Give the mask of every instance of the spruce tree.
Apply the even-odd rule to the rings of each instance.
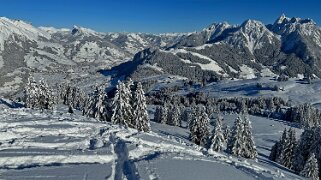
[[[132,107],[130,103],[130,100],[131,94],[127,87],[124,83],[119,81],[117,86],[115,87],[117,88],[115,96],[112,104],[113,110],[113,114],[111,120],[113,124],[118,124],[123,125],[126,127],[127,127],[131,124],[133,116],[132,113]]]
[[[172,105],[170,109],[169,110],[168,115],[167,119],[168,118],[167,124],[174,126],[181,126],[181,122],[180,115],[181,117],[180,108],[176,105]]]
[[[139,130],[139,131],[143,131],[146,132],[150,131],[150,124],[148,116],[146,101],[145,94],[142,87],[142,85],[140,82],[137,84],[137,88],[134,94],[134,101],[133,114],[133,118],[135,122],[131,124]]]
[[[269,159],[273,161],[276,161],[276,157],[277,158],[279,154],[278,149],[279,151],[279,144],[280,146],[279,142],[277,142],[272,146],[270,156],[269,154]]]
[[[55,98],[54,98],[52,90],[50,89],[48,85],[43,79],[38,82],[37,82],[32,78],[31,77],[28,81],[27,85],[25,88],[25,99],[26,107],[29,108],[35,108],[43,110],[44,109],[52,109],[54,104],[55,104]]]
[[[28,108],[34,108],[36,105],[38,97],[36,96],[38,96],[37,91],[38,93],[38,86],[35,80],[31,77],[32,78],[28,78],[28,81],[26,86],[25,89],[24,94],[25,92],[25,106]]]
[[[107,121],[108,114],[107,105],[107,95],[104,90],[105,89],[100,88],[98,91],[98,97],[97,102],[95,106],[95,111],[94,118],[96,118],[103,121]]]
[[[189,123],[191,118],[191,114],[190,110],[189,110],[186,108],[184,108],[181,115],[181,123],[183,121],[187,123]]]
[[[286,138],[285,144],[284,144],[280,153],[280,164],[281,164],[290,169],[294,168],[292,163],[294,159],[294,154],[296,146],[295,132],[291,127],[288,132],[288,136]]]
[[[108,121],[108,107],[107,96],[103,88],[96,86],[94,91],[90,96],[86,103],[86,105],[83,109],[83,115],[87,115],[86,116],[95,118],[102,121]]]
[[[245,146],[245,151],[243,157],[248,158],[255,159],[257,157],[257,153],[255,144],[254,139],[252,135],[251,128],[252,128],[250,123],[248,115],[247,114],[243,116],[244,120],[243,119],[244,126],[244,130],[243,134]]]
[[[161,108],[160,123],[162,124],[166,124],[168,119],[167,115],[168,117],[168,105],[167,104],[163,104],[165,105]]]
[[[301,176],[312,179],[313,180],[319,180],[319,171],[318,162],[316,158],[314,153],[312,153],[306,162],[303,169],[300,173]]]
[[[236,120],[233,127],[232,134],[228,142],[227,149],[227,151],[233,155],[240,156],[245,158],[249,158],[253,159],[257,157],[257,153],[255,145],[254,139],[251,132],[251,127],[249,119],[247,114],[241,114]]]
[[[317,146],[321,143],[315,141],[319,138],[316,138],[315,128],[311,129],[306,129],[301,135],[300,140],[296,149],[295,154],[295,158],[293,163],[294,167],[294,170],[299,173],[299,172],[303,170],[304,165],[307,159],[309,158],[310,152],[315,152],[315,148],[311,146],[313,146],[313,144],[317,144]],[[319,137],[320,137],[318,134],[316,135]]]
[[[190,133],[190,137],[191,141],[199,145],[203,146],[207,145],[207,143],[209,136],[209,119],[204,107],[202,107],[198,106],[193,112],[193,114],[191,120],[189,124]]]
[[[222,129],[222,117],[218,114],[215,120],[215,126],[214,124],[213,134],[211,140],[211,147],[210,147],[213,151],[217,151],[218,152],[222,150],[224,146],[225,140],[224,135]]]
[[[209,122],[210,120],[205,110],[205,108],[202,108],[201,113],[201,115],[199,121],[199,128],[198,130],[200,134],[198,135],[200,135],[199,139],[201,147],[202,146],[206,146],[207,144],[210,133]]]
[[[243,120],[240,116],[235,120],[230,139],[228,141],[227,148],[227,152],[233,155],[240,156],[244,155],[243,154],[243,149],[244,143],[243,134],[244,128],[243,124]]]
[[[224,129],[224,136],[226,143],[230,137],[231,133],[231,131],[230,126],[226,125]]]

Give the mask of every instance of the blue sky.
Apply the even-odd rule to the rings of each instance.
[[[214,22],[219,22],[226,21],[233,24],[240,24],[247,19],[254,19],[262,21],[265,23],[273,23],[277,17],[284,13],[290,17],[313,18],[319,25],[321,22],[321,0],[221,0],[1,0],[0,15],[10,18],[20,19],[31,22],[36,26],[44,26],[65,27],[70,28],[74,25],[88,27],[101,32],[149,32],[153,33],[172,32],[185,32],[198,31]]]

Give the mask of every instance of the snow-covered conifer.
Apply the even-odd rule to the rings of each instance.
[[[320,135],[317,130],[318,128],[313,128],[311,129],[306,129],[301,135],[300,140],[298,144],[295,152],[295,156],[293,164],[294,166],[294,170],[299,173],[299,172],[303,170],[304,165],[310,154],[310,152],[316,152],[315,146],[316,147],[320,146],[320,142],[318,142],[321,136]]]
[[[181,120],[180,116],[181,116],[180,108],[176,105],[172,105],[168,112],[168,117],[167,117],[168,119],[167,124],[174,126],[181,126]]]
[[[218,152],[222,150],[224,146],[225,140],[225,138],[222,129],[222,118],[219,113],[217,116],[215,120],[215,123],[211,140],[211,145],[210,149],[212,149],[214,151],[218,151]]]
[[[252,135],[251,128],[251,123],[249,119],[248,115],[244,115],[244,121],[243,119],[244,126],[244,130],[243,134],[244,140],[244,152],[245,150],[243,157],[248,158],[255,159],[257,156],[257,152],[253,136]]]
[[[162,124],[166,124],[167,122],[168,108],[167,104],[163,104],[165,105],[161,107],[160,124],[161,123]]]
[[[184,122],[189,123],[191,118],[191,110],[186,109],[188,108],[183,108],[181,115],[181,122]]]
[[[117,86],[116,85],[117,90],[113,101],[113,114],[111,119],[112,123],[117,124],[123,125],[127,127],[129,125],[131,125],[132,119],[133,118],[132,111],[132,107],[130,103],[130,99],[131,95],[130,92],[127,87],[123,82],[119,82]]]
[[[284,129],[284,130],[281,137],[280,141],[278,143],[275,157],[275,161],[281,164],[282,164],[282,162],[284,158],[282,156],[285,154],[281,154],[283,153],[281,152],[285,150],[282,150],[286,148],[286,146],[288,139],[288,133],[287,129]]]
[[[145,94],[143,90],[142,85],[140,82],[138,82],[136,90],[134,94],[134,100],[133,113],[133,117],[132,126],[136,127],[139,131],[143,131],[146,132],[150,131],[150,124],[148,116],[146,101]]]
[[[241,116],[240,116],[235,120],[230,139],[228,140],[227,147],[227,152],[228,152],[233,155],[240,156],[244,155],[243,154],[243,149],[244,144],[243,133],[244,131],[243,120]]]
[[[293,167],[293,163],[292,165],[294,159],[294,155],[296,146],[295,132],[291,127],[288,131],[288,135],[286,138],[285,145],[284,143],[280,153],[280,158],[279,160],[280,164],[281,164],[290,169],[294,168]]]
[[[319,180],[319,171],[318,162],[316,158],[314,153],[312,153],[306,162],[303,169],[300,173],[301,176],[309,178],[313,180]]]
[[[97,86],[96,85],[95,90],[90,96],[87,102],[86,101],[86,105],[83,109],[83,115],[84,115],[98,119],[102,121],[108,121],[108,107],[107,96],[103,88]]]
[[[26,107],[30,108],[47,109],[52,109],[54,104],[55,104],[55,98],[54,98],[52,90],[49,87],[47,83],[43,80],[41,80],[37,83],[34,79],[30,78],[25,89],[25,95]]]
[[[35,80],[31,77],[30,79],[29,77],[27,84],[25,88],[25,104],[27,108],[34,108],[36,105],[38,97],[36,96],[38,96],[37,92],[38,90],[38,86]]]
[[[229,139],[231,134],[231,130],[229,125],[226,125],[224,129],[224,136],[226,143],[228,139]]]
[[[270,160],[275,161],[276,161],[276,159],[279,155],[279,150],[278,152],[279,148],[279,144],[280,146],[279,142],[277,142],[272,146],[271,151],[269,157]]]
[[[254,141],[254,139],[251,132],[251,126],[247,114],[241,114],[236,120],[233,127],[232,134],[228,142],[227,147],[227,151],[232,154],[234,155],[253,159],[257,157],[257,153]]]
[[[191,120],[189,124],[190,134],[191,132],[190,137],[193,142],[199,145],[203,146],[207,145],[207,143],[209,136],[209,119],[208,115],[207,115],[204,107],[199,106],[196,109],[193,113]]]

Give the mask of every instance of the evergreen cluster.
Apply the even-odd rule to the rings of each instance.
[[[25,88],[24,95],[25,101],[25,105],[27,108],[38,109],[42,109],[40,110],[47,109],[52,109],[56,101],[53,91],[49,87],[47,83],[43,80],[37,81],[32,78],[30,78]]]
[[[304,131],[301,135],[299,141],[296,141],[295,136],[295,131],[292,129],[287,130],[285,129],[280,140],[273,146],[271,150],[270,159],[279,163],[290,169],[294,170],[296,173],[308,178],[315,180],[319,179],[320,172],[319,167],[319,163],[321,159],[321,127],[312,127],[314,128],[309,128]]]

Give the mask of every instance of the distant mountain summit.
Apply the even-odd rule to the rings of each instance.
[[[231,25],[227,23],[215,23],[199,32],[183,36],[175,45],[165,50],[151,50],[138,53],[135,57],[133,64],[139,65],[130,75],[134,78],[138,78],[165,73],[181,76],[198,81],[208,81],[231,77],[236,78],[253,78],[263,76],[273,76],[283,74],[293,77],[305,75],[321,77],[321,30],[312,19],[288,18],[283,14],[276,20],[274,24],[264,25],[262,22],[254,20],[247,20],[240,25]]]

